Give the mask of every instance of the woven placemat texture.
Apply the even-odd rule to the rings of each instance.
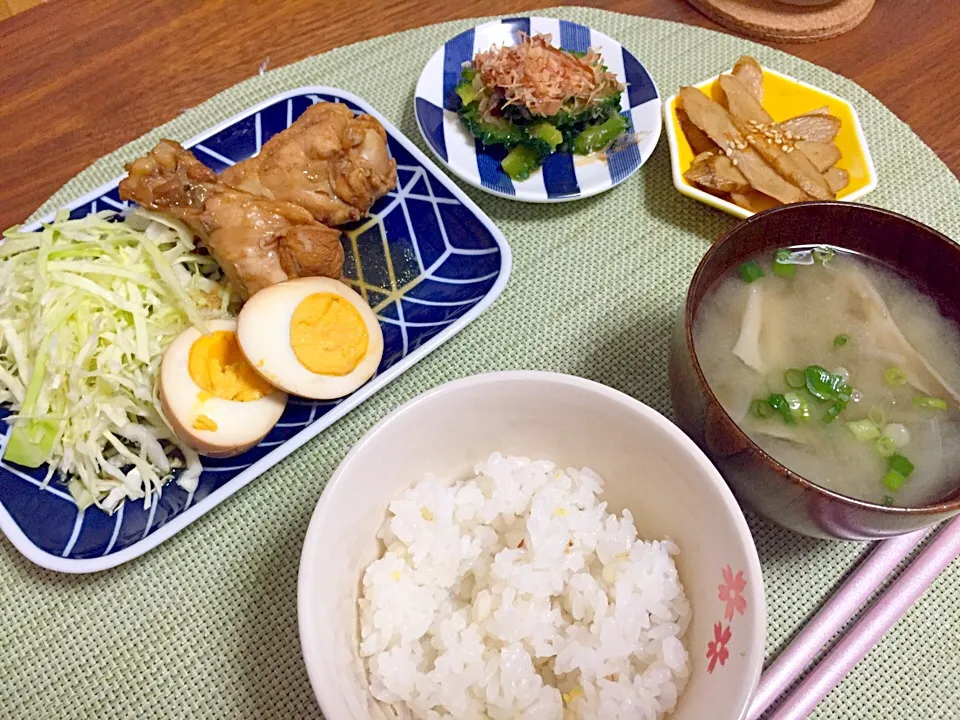
[[[312,511],[326,481],[351,445],[378,420],[404,401],[444,381],[489,370],[531,368],[578,374],[618,388],[670,415],[666,371],[668,333],[690,277],[709,243],[735,220],[678,194],[672,185],[665,137],[651,159],[634,178],[600,197],[552,206],[522,204],[466,189],[504,232],[515,253],[510,285],[492,308],[445,346],[234,497],[146,556],[99,575],[72,577],[40,570],[21,557],[7,541],[0,543],[0,718],[320,718],[301,660],[296,626],[296,581],[300,547]],[[644,62],[664,95],[730,66],[742,53],[850,99],[858,110],[875,157],[881,183],[868,201],[907,214],[960,238],[960,182],[905,124],[856,84],[795,57],[723,34],[671,23],[577,7],[541,12],[588,24],[618,39]],[[163,135],[183,140],[276,93],[305,84],[335,85],[364,97],[422,147],[413,115],[413,86],[427,59],[445,40],[474,23],[463,21],[424,28],[345,47],[248,79],[94,164],[57,193],[41,210],[48,211],[121,173],[122,162],[144,151]],[[960,568],[955,565],[815,713],[817,718],[960,718]],[[769,606],[768,657],[773,657],[840,582],[868,546],[810,540],[751,517],[763,565]]]

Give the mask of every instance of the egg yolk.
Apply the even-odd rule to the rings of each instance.
[[[188,365],[189,375],[201,390],[216,397],[227,400],[245,402],[259,399],[273,391],[273,387],[252,368],[245,358],[241,350],[235,333],[230,331],[217,331],[203,336],[193,343],[189,352]]]
[[[293,313],[290,328],[290,342],[297,359],[307,369],[316,374],[335,376],[343,376],[354,370],[366,354],[368,345],[368,334],[365,322],[358,311],[350,301],[334,293],[315,293],[302,300]]]
[[[215,431],[218,429],[218,425],[213,419],[206,415],[200,413],[193,422],[194,429],[200,430]]]

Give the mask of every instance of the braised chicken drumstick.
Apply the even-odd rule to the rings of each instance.
[[[255,156],[226,169],[221,175],[222,180],[232,186],[262,197],[295,203],[309,211],[318,222],[335,226],[358,220],[366,215],[375,201],[397,186],[396,162],[388,155],[385,129],[376,119],[368,115],[355,116],[349,108],[339,103],[318,102],[310,107],[287,129],[272,137]]]
[[[237,291],[246,298],[267,286],[293,278],[308,276],[325,276],[339,279],[342,275],[343,255],[339,232],[316,221],[309,211],[296,204],[257,196],[230,186],[176,142],[162,139],[148,154],[127,165],[128,176],[121,181],[118,191],[123,199],[137,202],[145,208],[169,214],[183,221],[204,243]]]

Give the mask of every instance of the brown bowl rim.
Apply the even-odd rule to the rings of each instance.
[[[739,222],[714,241],[701,259],[690,281],[684,304],[683,322],[684,336],[698,382],[706,392],[708,398],[730,422],[740,440],[764,462],[803,490],[809,490],[848,507],[868,510],[897,516],[922,516],[947,514],[960,512],[960,496],[950,501],[916,507],[888,506],[854,498],[823,487],[794,472],[767,453],[748,436],[725,410],[705,378],[694,346],[692,333],[695,310],[693,306],[691,290],[699,280],[716,249],[733,241],[745,225],[764,221],[769,215],[805,211],[812,208],[831,207],[837,205],[837,201],[812,201],[779,206],[757,213]],[[844,206],[906,222],[925,232],[933,235],[949,246],[960,256],[960,246],[942,233],[917,220],[892,211],[861,203],[843,202]],[[837,247],[842,247],[842,243],[837,243]]]

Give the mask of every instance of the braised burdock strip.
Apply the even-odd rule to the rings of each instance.
[[[736,127],[729,112],[698,89],[693,87],[682,87],[679,94],[679,100],[693,123],[706,133],[723,151],[743,174],[755,189],[783,203],[799,202],[811,199],[809,195],[780,176],[747,141],[743,134]]]

